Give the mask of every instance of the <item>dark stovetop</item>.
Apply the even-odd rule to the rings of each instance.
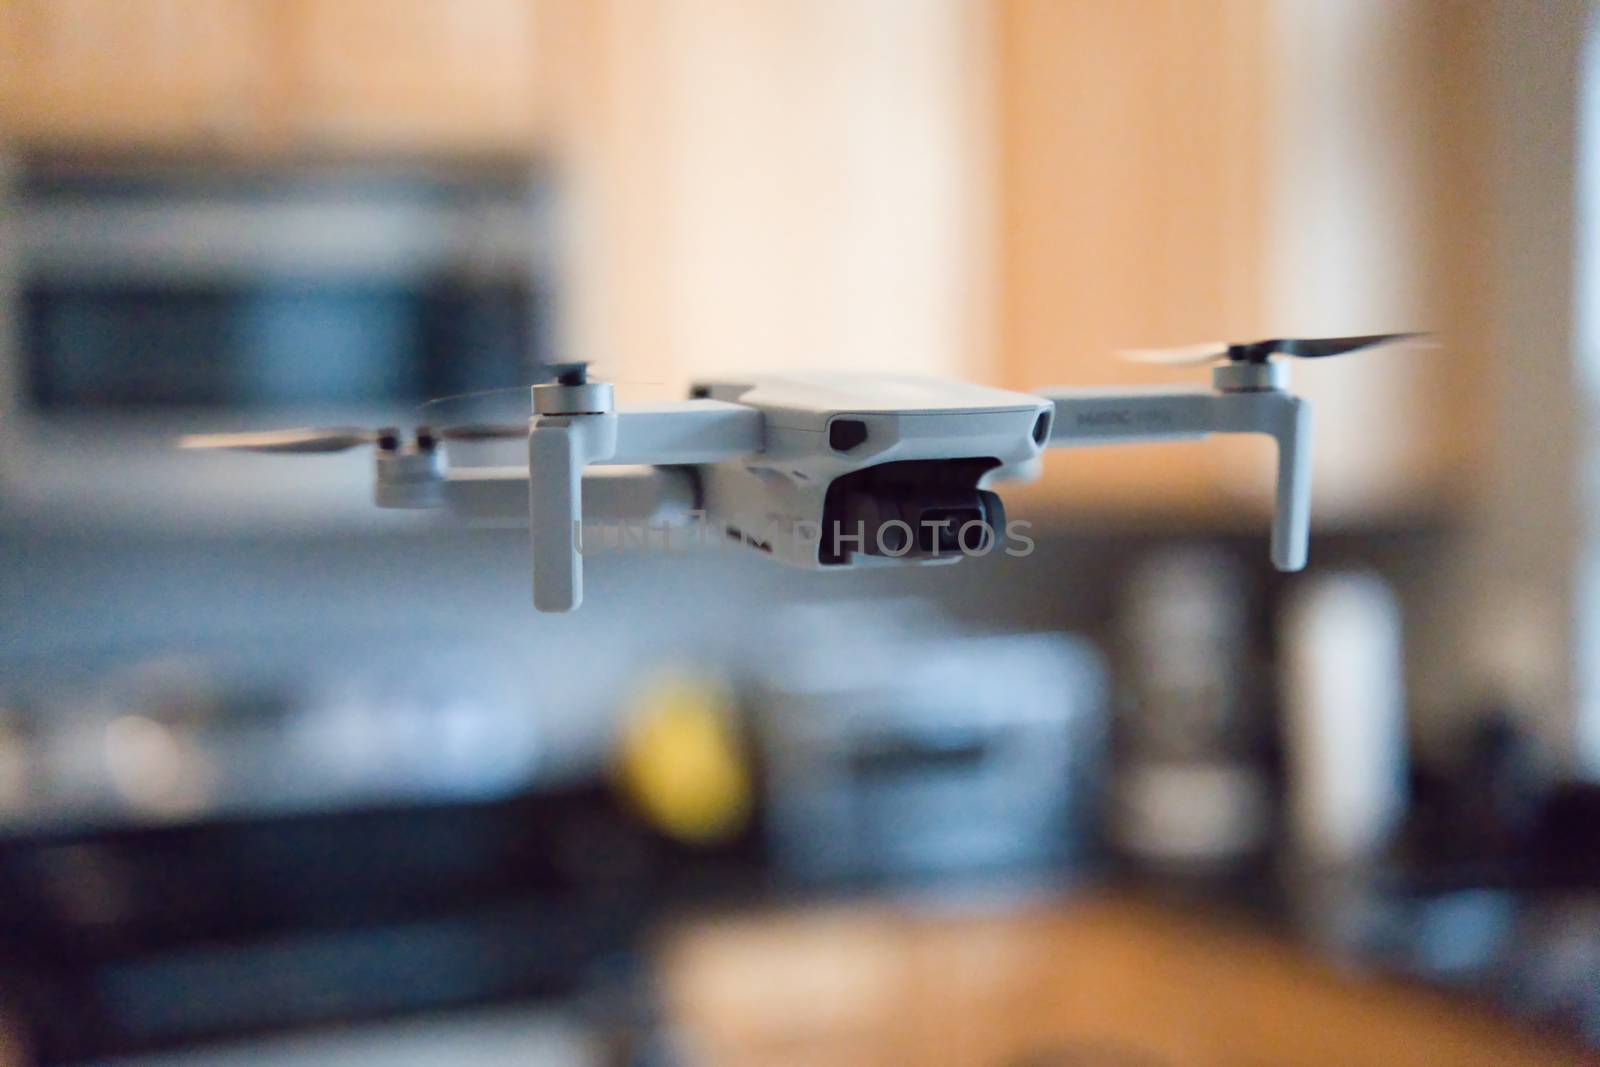
[[[480,805],[367,811],[145,829],[59,833],[0,841],[0,1000],[40,1062],[66,1062],[314,1024],[507,999],[571,994],[600,977],[627,968],[647,926],[675,907],[751,896],[765,879],[760,842],[748,835],[715,847],[693,848],[662,838],[629,815],[602,786],[586,786]]]

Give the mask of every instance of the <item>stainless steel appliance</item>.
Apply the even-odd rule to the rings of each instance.
[[[1104,736],[1104,683],[1100,658],[1088,642],[1061,634],[977,634],[928,622],[937,612],[928,604],[848,602],[792,611],[780,622],[781,651],[761,674],[759,728],[768,785],[769,834],[777,866],[791,876],[810,881],[895,881],[970,873],[1014,883],[1019,871],[1054,876],[1090,846]]]
[[[76,521],[162,526],[369,522],[357,459],[271,469],[245,459],[172,455],[170,441],[184,431],[311,423],[411,421],[412,408],[428,398],[527,384],[547,342],[552,286],[549,215],[538,170],[524,165],[444,168],[311,164],[254,169],[165,165],[110,166],[32,160],[5,167],[0,259],[0,507],[13,514],[67,515]]]

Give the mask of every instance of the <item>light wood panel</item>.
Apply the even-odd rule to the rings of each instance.
[[[988,8],[970,0],[858,3],[841,0],[777,0],[756,4],[727,0],[604,0],[581,6],[589,44],[563,139],[578,211],[573,235],[580,284],[570,346],[674,391],[692,376],[723,371],[872,370],[984,376],[980,363],[988,342]]]

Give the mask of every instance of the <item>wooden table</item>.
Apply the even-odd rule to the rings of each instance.
[[[982,913],[876,906],[781,912],[699,922],[674,931],[661,945],[659,973],[667,1017],[692,1065],[828,1065],[1039,1067],[1243,1067],[1292,1065],[1474,1067],[1592,1063],[1573,1047],[1521,1028],[1492,1012],[1412,985],[1347,973],[1281,940],[1139,901],[1102,897]]]

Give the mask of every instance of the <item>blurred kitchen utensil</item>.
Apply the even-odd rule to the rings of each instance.
[[[1237,562],[1217,550],[1187,548],[1164,551],[1141,562],[1127,583],[1121,610],[1116,734],[1119,738],[1110,832],[1119,849],[1143,862],[1165,866],[1209,866],[1237,859],[1263,847],[1270,824],[1272,801],[1268,773],[1254,754],[1258,729],[1245,626],[1247,581]]]

